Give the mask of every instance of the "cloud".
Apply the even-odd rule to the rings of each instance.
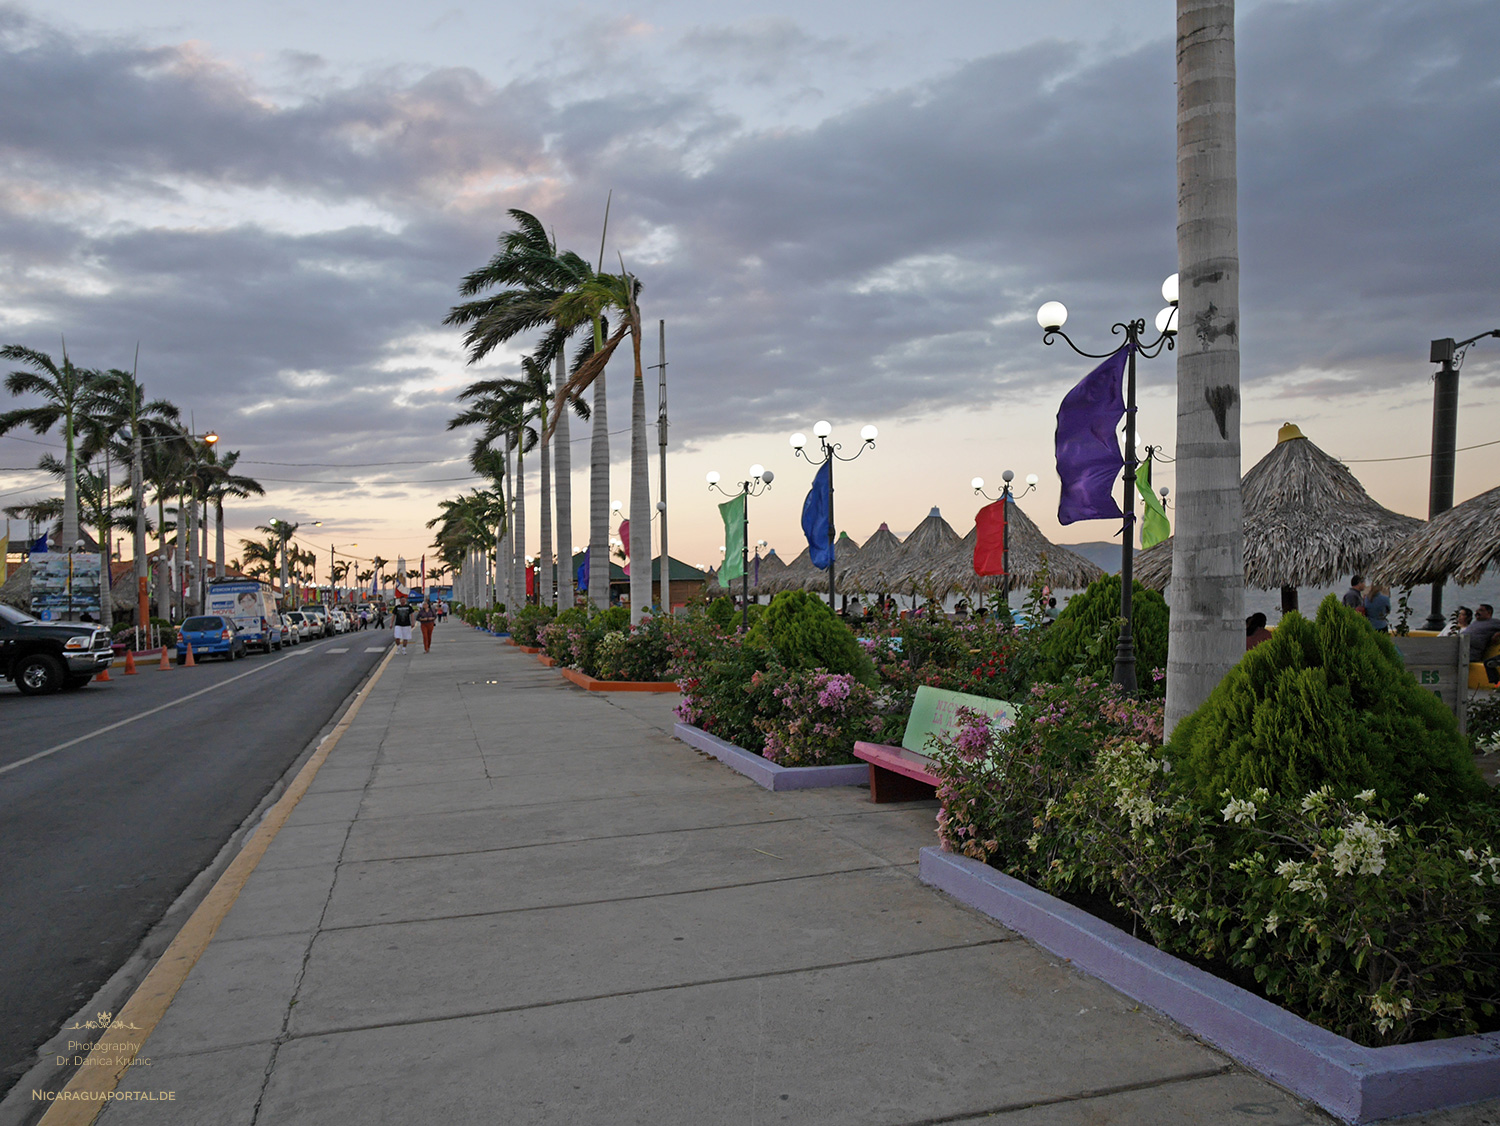
[[[339,451],[461,454],[464,440],[442,430],[451,406],[436,392],[467,377],[454,333],[447,353],[430,345],[462,276],[490,254],[507,206],[534,209],[566,244],[593,258],[605,193],[614,190],[612,246],[642,267],[646,317],[667,319],[678,435],[701,444],[721,434],[782,428],[831,412],[915,418],[982,402],[1054,399],[1077,363],[1040,343],[1031,313],[1045,296],[1066,300],[1084,341],[1103,347],[1115,319],[1155,315],[1159,281],[1175,264],[1173,45],[1163,40],[1107,58],[1061,41],[969,60],[924,83],[879,93],[810,127],[749,127],[702,82],[620,68],[580,86],[543,69],[498,86],[463,68],[334,79],[313,58],[287,53],[286,69],[317,84],[270,93],[200,48],[68,35],[13,8],[0,10],[0,309],[5,337],[43,345],[63,331],[84,362],[119,366],[140,339],[147,382],[272,461],[340,461]],[[1471,0],[1443,0],[1414,9],[1391,0],[1261,4],[1240,20],[1239,140],[1245,382],[1339,399],[1424,378],[1427,338],[1471,333],[1499,321],[1493,272],[1500,241],[1492,216],[1500,116],[1499,7]],[[861,50],[779,20],[691,30],[677,48],[779,93],[794,94],[822,58]],[[579,45],[579,59],[617,58],[653,30],[633,24]],[[1477,348],[1470,369],[1481,382],[1496,370]]]

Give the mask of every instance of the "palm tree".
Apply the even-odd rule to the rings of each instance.
[[[180,441],[180,432],[161,433],[143,449],[144,479],[152,485],[158,512],[158,550],[157,617],[169,618],[171,602],[170,570],[167,553],[167,498],[177,490],[178,479],[186,463],[184,444]],[[175,517],[171,528],[175,531],[180,520]]]
[[[217,574],[223,576],[225,564],[225,544],[224,503],[227,498],[246,499],[252,496],[263,496],[265,491],[259,482],[250,477],[232,473],[241,455],[240,451],[229,451],[219,456],[216,447],[211,447],[207,456],[206,498],[214,505],[216,546],[215,561]]]
[[[1178,115],[1177,126],[1179,294],[1177,459],[1178,522],[1175,534],[1166,705],[1166,731],[1197,708],[1243,655],[1243,541],[1240,480],[1240,406],[1234,14],[1234,0],[1177,0]]]
[[[578,396],[591,383],[602,379],[610,355],[627,334],[631,338],[634,366],[632,403],[631,488],[629,504],[630,530],[629,553],[633,563],[630,583],[632,624],[638,623],[649,607],[651,591],[649,468],[646,435],[644,378],[641,358],[642,330],[637,298],[641,288],[639,280],[623,269],[620,274],[599,274],[559,299],[553,309],[560,325],[577,325],[587,318],[600,326],[605,309],[619,311],[623,321],[606,342],[599,327],[595,331],[596,351],[577,367],[568,382],[558,392],[559,399]],[[599,427],[597,398],[595,414],[596,435]],[[591,572],[596,563],[591,549]],[[597,562],[607,567],[607,557]]]
[[[498,346],[523,333],[546,327],[535,357],[539,364],[555,363],[561,386],[566,342],[577,326],[559,323],[552,310],[558,298],[584,284],[595,272],[584,259],[569,250],[560,252],[538,219],[521,209],[508,212],[517,227],[499,236],[499,250],[487,265],[467,275],[460,288],[461,295],[477,299],[453,307],[443,323],[467,326],[464,339],[472,364]],[[571,555],[572,526],[571,495],[571,462],[567,418],[555,409],[551,412],[558,432],[556,488],[559,555]],[[608,482],[608,442],[602,383],[596,393],[593,505],[597,522],[607,528]],[[544,528],[550,517],[548,449],[552,429],[543,422],[543,502]],[[560,603],[572,603],[572,574],[570,565],[559,574],[558,593]],[[542,555],[548,557],[550,544],[544,541]],[[498,287],[500,292],[478,297]]]
[[[0,356],[9,361],[22,363],[34,370],[13,372],[6,378],[6,388],[13,396],[36,395],[44,400],[43,405],[0,413],[0,436],[23,424],[41,436],[61,422],[64,436],[64,502],[61,536],[65,550],[70,550],[78,537],[77,468],[75,437],[80,420],[90,411],[100,390],[101,376],[96,372],[75,367],[64,351],[62,366],[57,365],[49,355],[20,345],[9,345],[0,350]]]

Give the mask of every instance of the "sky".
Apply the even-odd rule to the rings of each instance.
[[[1079,344],[1102,352],[1116,320],[1154,316],[1175,261],[1173,5],[1164,0],[937,0],[915,28],[910,4],[670,3],[539,5],[502,0],[421,8],[379,1],[210,5],[183,0],[55,0],[0,8],[0,339],[99,367],[138,367],[148,394],[170,398],[268,490],[227,510],[231,545],[273,517],[302,522],[306,546],[358,556],[421,556],[438,502],[475,485],[464,459],[469,436],[445,428],[468,381],[518,372],[527,339],[470,367],[457,332],[442,325],[462,276],[488,259],[513,207],[535,213],[565,246],[596,257],[606,196],[613,192],[607,254],[640,275],[645,322],[665,320],[671,417],[667,498],[673,556],[716,565],[723,537],[705,473],[739,481],[753,462],[776,471],[773,491],[751,503],[751,534],[789,559],[804,547],[798,519],[812,468],[795,458],[787,436],[826,417],[849,453],[866,423],[880,428],[876,446],[837,474],[839,526],[861,541],[883,521],[904,534],[936,506],[962,536],[979,506],[970,478],[1041,477],[1023,507],[1059,543],[1109,539],[1116,529],[1098,521],[1059,527],[1052,439],[1058,402],[1090,365],[1042,339],[1034,311],[1046,299],[1064,300]],[[1294,421],[1391,509],[1426,517],[1433,339],[1499,329],[1500,183],[1500,6],[1485,0],[1241,0],[1237,28],[1244,468],[1269,451],[1281,422]],[[1500,438],[1500,339],[1475,345],[1462,368],[1460,448]],[[1141,436],[1171,457],[1176,377],[1171,355],[1141,364]],[[55,491],[30,466],[58,437],[0,437],[0,506]],[[609,368],[613,496],[628,502],[630,370],[624,349]],[[1497,484],[1500,445],[1458,453],[1458,500]],[[574,426],[575,546],[587,537],[587,427]],[[527,547],[539,547],[534,471]],[[652,428],[652,502],[660,499]]]

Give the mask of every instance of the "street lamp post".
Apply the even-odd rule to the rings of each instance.
[[[1134,525],[1135,519],[1134,493],[1137,467],[1135,419],[1136,411],[1136,353],[1152,358],[1174,348],[1177,329],[1178,275],[1173,273],[1162,285],[1162,296],[1169,303],[1155,317],[1156,339],[1147,344],[1142,343],[1147,326],[1144,318],[1113,324],[1112,335],[1124,334],[1125,339],[1117,348],[1102,354],[1089,353],[1079,348],[1061,329],[1067,318],[1066,306],[1056,301],[1048,301],[1039,308],[1036,318],[1043,331],[1043,343],[1050,346],[1058,336],[1077,354],[1086,358],[1107,359],[1125,350],[1127,358],[1125,429],[1125,450],[1121,576],[1121,623],[1112,682],[1129,693],[1137,689],[1136,664],[1132,630]]]
[[[748,632],[748,592],[749,570],[748,511],[748,498],[762,495],[770,489],[775,476],[774,472],[758,464],[750,466],[749,478],[738,482],[737,493],[728,492],[719,486],[720,474],[715,471],[707,473],[708,488],[727,496],[742,495],[745,499],[742,509],[741,562],[742,594],[742,631]]]
[[[868,449],[874,448],[878,431],[874,425],[866,425],[861,431],[862,444],[854,453],[846,457],[838,454],[842,444],[830,442],[831,424],[825,420],[820,420],[814,424],[814,434],[820,442],[821,457],[815,461],[806,453],[806,436],[801,433],[793,433],[790,440],[795,456],[799,456],[816,466],[829,465],[829,606],[831,612],[837,613],[836,596],[836,544],[837,540],[833,498],[833,462],[838,461],[853,461]]]
[[[1459,370],[1468,347],[1485,337],[1500,337],[1500,328],[1457,342],[1451,338],[1431,341],[1430,362],[1442,365],[1434,377],[1434,400],[1429,502],[1429,520],[1452,507],[1455,471],[1459,381]],[[1445,624],[1442,609],[1443,578],[1432,583],[1430,613],[1424,624],[1428,631],[1441,631]]]
[[[1011,584],[1011,571],[1009,563],[1010,551],[1010,541],[1008,524],[1009,508],[1015,497],[1027,495],[1038,487],[1039,479],[1036,474],[1030,474],[1025,478],[1027,489],[1019,494],[1014,491],[1012,484],[1015,474],[1011,469],[1005,469],[1002,474],[1003,484],[999,498],[992,498],[984,492],[984,480],[980,477],[973,478],[970,484],[976,494],[982,496],[987,500],[1004,499],[1006,503],[1002,507],[1001,512],[1003,585],[1002,592],[1007,613],[1009,609],[1009,592]]]

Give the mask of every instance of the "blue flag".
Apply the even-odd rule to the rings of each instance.
[[[43,554],[48,553],[48,533],[44,531],[40,537],[31,545],[30,553],[35,554]]]
[[[805,499],[802,516],[802,528],[807,539],[811,561],[816,569],[828,569],[834,561],[834,552],[830,524],[830,516],[832,504],[832,474],[831,461],[825,461],[816,474],[811,488]]]
[[[590,549],[586,547],[582,555],[582,560],[575,574],[575,584],[579,592],[586,592],[589,586],[590,566]]]
[[[1064,526],[1080,520],[1118,518],[1124,515],[1113,493],[1116,482],[1120,480],[1124,462],[1116,432],[1125,411],[1121,382],[1128,354],[1128,346],[1109,356],[1066,395],[1057,414],[1056,445],[1057,470],[1062,484],[1058,518]]]

